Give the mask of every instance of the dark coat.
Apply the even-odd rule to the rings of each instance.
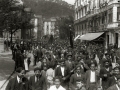
[[[73,70],[75,67],[75,63],[71,61],[72,62],[65,61],[65,65],[69,70]]]
[[[109,78],[108,83],[108,87],[112,86],[117,83],[115,82],[117,81],[114,76],[113,76]]]
[[[6,90],[29,90],[28,85],[28,81],[25,77],[24,80],[25,84],[19,84],[17,80],[17,77],[16,77],[12,79],[11,79],[8,84],[6,88]]]
[[[47,86],[45,80],[46,80],[42,75],[40,78],[39,82],[35,82],[35,75],[31,77],[30,76],[29,85],[29,90],[47,90]]]
[[[108,81],[111,75],[110,73],[112,70],[111,66],[110,68],[109,66],[109,71],[106,70],[104,66],[103,68],[101,68],[100,72],[100,76],[102,79],[102,87],[105,89],[109,88],[108,87]],[[104,74],[107,74],[107,77],[104,76]]]
[[[37,49],[37,53],[36,51],[38,58],[42,58],[43,53],[42,52],[40,49]]]
[[[116,84],[112,86],[107,89],[108,90],[118,90]]]
[[[17,52],[16,54],[15,63],[16,67],[15,65],[16,68],[21,67],[25,68],[24,67],[24,57],[21,53]]]
[[[71,88],[71,89],[75,87],[76,86],[76,82],[79,78],[83,83],[85,82],[84,79],[85,79],[84,75],[81,74],[81,77],[77,77],[77,74],[76,73],[72,75],[70,79],[69,85]]]
[[[85,80],[86,88],[87,90],[90,86],[90,80],[91,74],[91,70],[88,70],[85,75]],[[99,76],[97,71],[95,71],[95,79],[96,83],[95,81],[96,87],[98,87],[98,84]]]
[[[55,71],[55,76],[61,77],[60,78],[61,80],[61,84],[64,85],[64,84],[69,82],[70,78],[70,72],[68,68],[66,67],[65,66],[64,73],[64,77],[62,74],[61,67],[57,67]],[[63,77],[67,79],[63,80],[62,79]]]
[[[112,75],[110,73],[112,70],[111,66],[110,68],[109,66],[109,71],[106,70],[104,66],[103,68],[100,69],[100,77],[102,78],[102,82],[103,81],[109,80],[107,79]],[[107,77],[104,77],[104,74],[107,74]]]

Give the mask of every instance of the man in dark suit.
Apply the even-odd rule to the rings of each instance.
[[[34,65],[36,65],[38,55],[37,57],[37,47],[35,47],[35,49],[33,51],[34,58],[35,62],[34,60]]]
[[[104,60],[104,68],[103,66],[100,70],[100,76],[102,79],[102,85],[103,89],[107,90],[106,89],[108,88],[108,83],[109,77],[112,75],[111,70],[112,72],[112,67],[110,67],[110,63],[107,59],[105,62]]]
[[[29,90],[28,86],[28,82],[27,78],[24,77],[25,73],[25,70],[21,67],[20,67],[16,69],[17,75],[16,77],[11,79],[8,84],[6,88],[6,90]]]
[[[61,85],[67,89],[68,89],[70,77],[70,73],[69,69],[65,66],[65,64],[64,60],[59,61],[61,62],[60,67],[57,67],[55,71],[55,76],[58,76],[61,80]]]
[[[30,76],[29,85],[29,90],[47,90],[46,80],[45,77],[43,77],[41,73],[41,69],[40,68],[36,68],[34,69],[35,75],[31,77]]]
[[[73,90],[75,90],[76,85],[76,81],[80,79],[80,81],[84,82],[84,76],[81,71],[82,71],[81,65],[78,65],[75,69],[75,74],[72,75],[70,79],[69,85],[69,89],[70,88]]]
[[[113,86],[115,83],[116,85],[117,79],[117,77],[120,73],[120,67],[115,67],[113,70],[113,76],[109,78],[108,83],[108,87]]]
[[[67,61],[65,61],[65,65],[69,70],[73,70],[75,66],[74,60],[73,62],[72,59],[72,54],[68,54],[67,57]]]
[[[108,90],[120,90],[120,76],[117,76],[117,79],[116,84],[115,84],[107,89]]]
[[[37,54],[38,62],[40,60],[41,61],[43,54],[40,47],[37,49]]]
[[[24,57],[20,50],[18,49],[16,53],[15,64],[15,69],[20,68],[18,67],[23,67],[24,69]]]
[[[97,65],[93,62],[92,61],[89,67],[90,67],[90,70],[87,71],[85,75],[85,79],[86,89],[89,90],[97,90],[98,87],[99,75],[98,73],[95,69]]]

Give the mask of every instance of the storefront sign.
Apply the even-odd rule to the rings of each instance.
[[[107,28],[114,28],[118,27],[118,23],[111,23],[113,24],[108,24]]]

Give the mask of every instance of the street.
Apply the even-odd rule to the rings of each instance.
[[[6,80],[12,73],[14,69],[14,61],[12,60],[12,56],[11,51],[4,52],[3,53],[4,49],[3,43],[0,43],[0,90],[4,90],[5,86],[6,88],[7,83],[4,85],[2,89],[1,88],[1,87]],[[8,70],[8,68],[9,68],[9,69]],[[12,75],[12,77],[13,77],[13,76]]]

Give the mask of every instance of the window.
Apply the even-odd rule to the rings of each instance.
[[[102,24],[104,24],[104,20],[105,20],[104,16],[102,16]]]
[[[86,22],[85,25],[85,30],[87,27],[86,26]]]
[[[118,7],[117,12],[117,20],[120,21],[120,7]]]
[[[111,23],[113,20],[112,21],[113,17],[113,11],[112,10],[114,9],[109,9],[108,12],[108,23]]]

